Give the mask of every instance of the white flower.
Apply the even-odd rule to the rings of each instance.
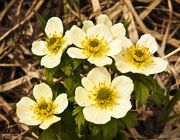
[[[45,83],[41,83],[41,84],[35,86],[33,90],[33,96],[35,97],[36,101],[36,102],[33,100],[27,97],[23,97],[17,104],[16,106],[17,108],[16,113],[19,118],[21,123],[23,123],[27,125],[40,125],[39,127],[42,129],[46,129],[51,125],[54,123],[55,123],[61,119],[60,117],[56,116],[56,115],[61,113],[65,110],[68,105],[67,95],[65,93],[58,95],[54,101],[52,101],[52,91],[50,87],[46,84]]]
[[[84,107],[83,109],[83,113],[86,120],[93,123],[98,124],[104,124],[111,120],[111,116],[117,119],[120,118],[124,117],[131,108],[130,96],[134,88],[133,82],[132,81],[129,77],[123,76],[119,76],[115,78],[114,78],[111,83],[111,77],[109,73],[106,68],[102,67],[96,67],[88,73],[87,77],[82,78],[81,82],[82,82],[83,87],[80,86],[76,88],[75,93],[75,101],[76,101],[78,105]]]
[[[130,72],[137,73],[141,73],[147,75],[158,73],[163,71],[167,68],[168,62],[159,57],[154,57],[153,54],[158,50],[158,46],[156,41],[154,37],[153,38],[150,34],[146,34],[142,36],[141,37],[137,42],[136,45],[133,45],[131,41],[129,39],[125,39],[122,43],[123,48],[121,52],[118,54],[114,56],[115,62],[115,64],[118,70],[123,73]]]
[[[110,29],[107,25],[101,24],[99,24],[88,28],[86,32],[83,31],[83,30],[76,26],[75,25],[70,29],[69,34],[69,40],[71,40],[73,44],[77,46],[78,47],[70,47],[67,51],[68,55],[73,58],[86,59],[91,63],[96,65],[97,66],[102,66],[107,65],[112,63],[112,59],[108,56],[112,56],[116,54],[121,51],[121,41],[122,40],[118,39],[113,40],[113,37]]]
[[[61,58],[62,54],[69,44],[70,44],[67,38],[68,31],[67,33],[66,31],[64,38],[63,35],[63,27],[61,19],[60,19],[57,17],[53,17],[48,20],[45,28],[45,32],[47,37],[46,37],[45,41],[39,40],[33,42],[32,47],[32,51],[35,55],[42,56],[43,56],[41,60],[41,65],[46,67],[49,68],[53,68],[60,64],[61,60]]]
[[[100,14],[102,15],[99,15],[96,21],[97,24],[104,24],[108,26],[110,28],[113,38],[115,39],[119,38],[118,39],[124,38],[126,33],[126,29],[125,29],[123,24],[122,23],[118,23],[113,25],[112,22],[108,16],[104,14]],[[83,22],[83,26],[82,29],[86,32],[88,28],[94,26],[94,23],[92,21],[88,20],[87,20]]]

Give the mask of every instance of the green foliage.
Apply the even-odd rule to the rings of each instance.
[[[131,112],[128,112],[126,116],[124,118],[118,119],[111,118],[111,121],[107,123],[102,125],[98,125],[91,123],[89,123],[89,129],[90,129],[93,136],[101,134],[104,138],[115,138],[121,131],[123,129],[130,127],[135,127],[137,124],[136,116]]]
[[[80,81],[80,77],[76,76],[70,76],[64,79],[64,85],[67,91],[67,93],[69,96],[69,97],[73,96],[76,88],[78,86],[81,84]]]
[[[73,73],[83,61],[84,60],[74,59],[71,58],[67,55],[63,55],[62,60],[60,65],[60,69],[65,73],[65,75],[69,76],[73,74]]]
[[[149,90],[148,89],[143,83],[135,81],[134,86],[135,84],[135,88],[136,102],[137,106],[142,106],[144,103],[145,105],[149,96]]]
[[[161,88],[156,81],[157,80],[154,80],[151,76],[147,76],[140,74],[136,74],[128,73],[127,75],[131,78],[132,78],[134,82],[134,87],[135,85],[134,89],[136,97],[136,100],[137,106],[142,106],[142,105],[147,103],[147,99],[149,98],[149,94],[153,102],[159,106],[163,104],[165,100],[165,96],[164,91],[165,93],[164,89]]]
[[[78,132],[82,131],[81,130],[81,125],[82,127],[85,123],[85,119],[82,111],[83,109],[84,108],[77,106],[79,107],[77,107],[73,110],[73,114],[71,115],[75,116],[76,114],[75,120],[76,124],[78,127]]]
[[[39,140],[57,140],[57,133],[55,129],[54,130],[53,126],[50,127],[42,132],[39,138]]]
[[[57,68],[50,69],[46,68],[45,67],[45,72],[47,84],[51,86],[52,84],[53,86],[53,77],[57,69]]]
[[[138,124],[135,113],[134,113],[130,111],[129,111],[124,118],[121,119],[127,128],[131,127],[132,128],[133,128],[138,125]]]
[[[174,107],[178,100],[180,100],[180,90],[178,91],[177,92],[171,99],[166,100],[164,108],[159,118],[159,121],[164,122],[168,121],[172,119],[180,117],[180,114],[170,115],[170,114],[172,111]]]

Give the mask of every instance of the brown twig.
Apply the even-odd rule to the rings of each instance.
[[[5,7],[1,13],[0,14],[0,20],[1,22],[3,18],[9,9],[12,7],[16,0],[11,0],[7,5],[5,1]]]
[[[17,29],[20,25],[22,25],[27,22],[27,21],[33,17],[34,13],[33,10],[29,15],[24,18],[24,20],[23,20],[19,23],[14,26],[9,30],[3,34],[0,38],[0,42],[5,38],[12,32]],[[39,0],[34,9],[36,11],[41,7],[44,1],[45,0]]]

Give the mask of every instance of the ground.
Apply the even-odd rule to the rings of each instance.
[[[138,41],[139,36],[146,33],[149,33],[157,39],[159,46],[159,50],[156,55],[165,58],[169,63],[167,72],[154,75],[154,77],[162,88],[167,88],[169,81],[171,81],[170,94],[173,95],[179,89],[180,81],[180,59],[179,55],[180,45],[180,8],[180,0],[174,0],[115,0],[53,0],[55,1],[36,0],[32,1],[28,0],[0,0],[0,139],[4,140],[17,139],[32,140],[37,139],[37,135],[30,132],[28,127],[19,123],[15,112],[16,108],[15,105],[22,97],[30,95],[34,84],[37,82],[46,80],[45,79],[43,68],[39,64],[39,60],[32,54],[31,49],[32,42],[43,37],[44,35],[44,30],[41,23],[38,19],[38,12],[46,21],[53,16],[57,16],[61,18],[66,29],[69,29],[74,23],[82,27],[82,21],[86,19],[90,19],[94,20],[101,13],[105,13],[112,19],[113,23],[123,22],[126,27],[129,25],[127,32],[127,36],[134,42]],[[161,139],[176,140],[180,139],[180,123],[178,119],[174,119],[162,125],[157,125],[157,116],[155,112],[158,114],[159,108],[150,103],[138,110],[138,116],[139,126],[127,130],[129,139]],[[180,113],[180,102],[178,102],[174,108],[172,113],[176,114]]]

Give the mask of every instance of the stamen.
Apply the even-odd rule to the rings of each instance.
[[[53,35],[46,38],[48,52],[51,53],[55,53],[59,52],[60,49],[62,49],[62,47],[65,42],[65,41],[62,35],[53,34]]]
[[[53,103],[52,100],[49,99],[48,101],[44,100],[46,99],[42,97],[42,98],[39,99],[35,105],[33,109],[35,116],[35,118],[42,121],[50,117],[55,113],[54,111],[56,107]]]
[[[145,47],[136,45],[137,46],[132,46],[127,49],[127,54],[128,52],[127,57],[128,55],[128,61],[132,63],[138,67],[139,68],[143,68],[147,65],[149,65],[153,63],[153,60],[151,58],[152,54],[153,53],[149,52],[149,49]]]
[[[107,52],[109,51],[108,44],[104,39],[104,38],[99,39],[98,36],[98,35],[94,36],[87,36],[81,43],[83,47],[83,53],[89,57],[89,56],[100,57],[106,55]]]
[[[118,104],[117,103],[117,99],[119,98],[118,92],[113,89],[112,89],[104,83],[100,83],[99,86],[100,87],[97,87],[94,91],[94,92],[90,98],[93,99],[97,107],[104,109],[112,109],[114,105]]]

